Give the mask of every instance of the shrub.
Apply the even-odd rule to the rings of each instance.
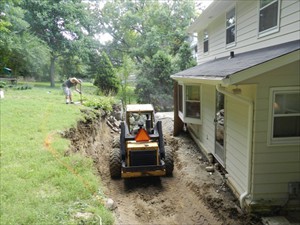
[[[5,88],[6,86],[6,82],[2,81],[0,81],[0,88]]]
[[[89,98],[85,98],[83,102],[83,105],[89,107],[96,109],[101,109],[105,111],[110,112],[112,111],[112,106],[115,102],[114,98],[112,97],[87,97]]]
[[[13,89],[18,90],[25,90],[32,89],[32,86],[28,84],[25,84],[21,86],[17,86]]]

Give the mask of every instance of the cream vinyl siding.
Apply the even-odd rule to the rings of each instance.
[[[224,13],[220,15],[208,24],[206,28],[209,33],[209,50],[208,54],[203,54],[203,46],[200,44],[201,48],[198,54],[198,63],[200,63],[217,58],[228,56],[230,51],[234,51],[235,54],[275,45],[299,39],[300,33],[299,29],[300,25],[300,0],[280,0],[280,6],[279,31],[263,37],[258,37],[258,23],[259,1],[237,1],[236,4],[228,4],[228,8],[224,9]],[[226,36],[225,19],[226,11],[235,6],[236,8],[236,45],[232,47],[226,48]],[[199,41],[203,41],[203,29],[198,32]]]
[[[214,150],[215,127],[214,125],[215,111],[215,96],[216,90],[215,86],[207,85],[203,85],[202,93],[205,98],[203,98],[203,112],[203,126],[200,127],[201,138],[202,142],[206,149],[208,149],[212,154]]]
[[[229,175],[230,182],[233,183],[236,190],[240,195],[247,190],[248,172],[248,160],[247,156],[248,146],[248,116],[249,112],[248,105],[239,101],[233,99],[228,96],[225,101],[225,130],[226,128],[225,137],[226,161],[226,169]]]
[[[253,150],[254,148],[253,161],[253,181],[252,185],[253,195],[253,200],[266,199],[281,199],[283,200],[287,198],[288,182],[300,181],[300,145],[267,146],[267,142],[269,137],[269,126],[270,88],[275,87],[283,87],[300,86],[299,70],[299,60],[298,62],[292,63],[273,71],[268,72],[248,81],[250,83],[257,83],[257,96],[255,106],[254,128],[253,133],[254,137]]]
[[[193,132],[193,133],[197,139],[195,140],[199,147],[207,153],[214,153],[215,128],[214,122],[215,108],[215,94],[216,90],[215,86],[201,84],[202,90],[202,105],[201,103],[202,111],[202,125],[189,124],[189,128],[191,128]]]

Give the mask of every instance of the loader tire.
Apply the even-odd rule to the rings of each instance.
[[[121,158],[120,149],[116,148],[112,148],[114,149],[111,149],[109,161],[109,166],[111,178],[115,178],[116,179],[121,177]]]
[[[114,136],[112,146],[114,148],[120,148],[120,137],[118,136]]]
[[[173,153],[170,147],[169,146],[165,146],[165,160],[166,172],[166,176],[171,177],[173,173],[174,165]]]

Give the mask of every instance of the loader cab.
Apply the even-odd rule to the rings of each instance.
[[[146,129],[149,134],[153,133],[153,130],[155,122],[154,107],[150,104],[143,104],[139,105],[131,104],[132,105],[127,105],[126,110],[126,122],[128,126],[130,134],[132,135],[136,135],[139,129],[142,128]]]

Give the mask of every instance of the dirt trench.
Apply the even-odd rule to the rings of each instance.
[[[71,139],[71,145],[69,150],[66,154],[80,151],[88,157],[92,157],[102,182],[104,194],[109,198],[113,199],[115,206],[113,211],[115,216],[117,225],[170,225],[192,225],[196,224],[207,225],[240,225],[244,224],[261,225],[260,219],[252,215],[244,214],[238,206],[238,202],[227,186],[223,176],[220,172],[208,173],[204,168],[209,165],[208,161],[195,144],[187,133],[183,133],[177,137],[172,136],[173,119],[160,113],[160,119],[163,124],[163,131],[166,144],[172,147],[175,157],[175,165],[172,177],[164,177],[138,178],[126,180],[114,180],[110,178],[109,169],[109,152],[115,139],[119,137],[118,133],[110,129],[106,124],[106,116],[104,112],[84,111],[85,117],[85,121],[79,121],[77,128],[70,129],[64,136]]]

